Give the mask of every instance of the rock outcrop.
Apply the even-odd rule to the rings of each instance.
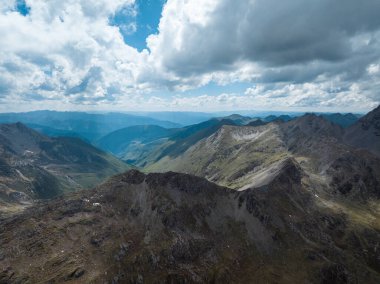
[[[65,281],[72,283],[270,283],[348,283],[356,281],[363,283],[376,283],[380,281],[379,253],[376,248],[380,235],[379,231],[363,225],[353,224],[345,214],[322,207],[312,192],[305,187],[306,174],[294,159],[289,159],[271,182],[264,186],[239,192],[213,184],[202,178],[172,172],[160,174],[144,174],[134,170],[114,177],[92,191],[85,191],[34,206],[18,215],[0,220],[0,283],[31,283],[40,282],[61,283]]]

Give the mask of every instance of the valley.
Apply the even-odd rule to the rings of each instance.
[[[32,204],[37,200],[54,198],[65,193],[93,187],[107,178],[118,173],[126,171],[132,167],[110,155],[77,138],[63,137],[57,138],[45,136],[31,129],[20,123],[14,124],[0,124],[0,212],[13,211]]]

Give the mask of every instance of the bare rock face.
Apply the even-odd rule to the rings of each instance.
[[[375,156],[370,155],[365,151],[357,151],[355,156],[351,153],[347,153],[342,155],[331,164],[327,172],[331,178],[330,179],[330,186],[334,194],[353,200],[365,202],[366,200],[373,199],[378,200],[380,197],[380,159]]]
[[[380,105],[378,107],[360,119],[360,120],[350,127],[347,130],[344,137],[345,142],[353,146],[360,148],[366,149],[378,156],[380,156]]]
[[[379,231],[354,224],[342,213],[320,207],[314,196],[304,185],[306,174],[294,159],[289,159],[271,182],[264,186],[239,192],[213,184],[202,178],[172,172],[160,174],[144,174],[134,170],[114,177],[104,184],[91,191],[80,192],[45,203],[41,203],[18,215],[0,220],[0,283],[33,283],[37,282],[68,283],[302,283],[349,283],[356,281],[363,283],[378,283],[380,279],[380,267],[375,263],[379,255],[374,245],[380,238]]]

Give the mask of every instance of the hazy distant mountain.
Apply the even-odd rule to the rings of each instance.
[[[168,137],[179,131],[179,129],[169,129],[154,125],[143,125],[141,126],[133,126],[121,129],[113,132],[103,137],[96,142],[96,145],[102,149],[110,152],[118,156],[123,156],[126,152],[131,152],[130,148],[132,144],[136,145],[137,144],[143,145],[151,142],[155,140]]]
[[[351,145],[357,147],[366,149],[379,156],[380,156],[380,105],[378,107],[363,117],[357,122],[347,129],[345,136],[345,141]]]
[[[358,121],[360,116],[352,114],[352,113],[345,114],[335,113],[331,114],[326,113],[322,113],[317,115],[324,117],[327,120],[332,122],[345,128],[348,127]],[[278,121],[281,122],[286,122],[296,118],[300,116],[300,115],[296,116],[284,115],[271,115],[261,118],[263,121],[268,122]]]
[[[253,127],[257,126],[261,126],[266,124],[267,123],[260,119],[255,119],[253,120],[246,125],[249,126],[255,126]]]
[[[359,120],[360,116],[350,113],[346,114],[335,113],[333,114],[321,114],[324,118],[341,126],[345,128],[346,128],[352,125]]]
[[[129,114],[143,116],[152,118],[157,120],[161,120],[168,121],[184,126],[196,124],[203,122],[212,118],[216,116],[214,113],[192,112],[185,112],[168,111],[166,112],[128,112]]]
[[[285,122],[289,121],[293,119],[294,118],[288,115],[280,115],[278,116],[274,115],[271,115],[264,117],[262,120],[266,122],[280,121]]]
[[[69,137],[78,138],[82,140],[87,141],[87,139],[79,134],[75,132],[67,130],[56,129],[56,128],[41,125],[30,123],[26,123],[25,125],[30,128],[35,130],[40,133],[50,137]]]
[[[310,184],[310,178],[294,159],[286,159],[274,178],[265,186],[240,192],[218,186],[198,177],[178,173],[150,174],[146,175],[136,171],[131,171],[115,177],[92,191],[85,191],[33,207],[18,216],[0,220],[0,282],[5,283],[37,282],[108,283],[351,283],[380,283],[377,244],[380,238],[379,228],[367,221],[374,216],[357,210],[347,211],[346,207],[329,199],[320,198]]]
[[[41,126],[53,128],[58,130],[69,131],[69,133],[76,133],[82,137],[90,141],[93,141],[113,131],[130,126],[137,125],[156,125],[168,128],[178,127],[181,125],[166,121],[162,121],[147,117],[118,113],[95,114],[80,112],[67,112],[45,111],[33,111],[35,112],[19,113],[4,113],[0,114],[0,123],[12,123],[21,122],[27,124],[36,124]]]
[[[237,125],[245,125],[256,119],[254,119],[252,118],[247,116],[243,116],[238,114],[234,114],[227,116],[218,118],[216,119],[223,120],[228,120],[232,121]]]
[[[143,166],[149,163],[148,161],[155,161],[166,155],[175,155],[184,151],[194,143],[213,133],[223,125],[235,125],[234,121],[222,118],[216,118],[197,124],[180,128],[167,129],[157,126],[134,126],[115,131],[103,137],[96,142],[97,146],[106,151],[109,151],[123,160],[138,166]]]
[[[15,124],[0,124],[0,207],[12,204],[17,205],[37,199],[51,198],[65,192],[94,186],[106,178],[131,168],[127,165],[112,156],[101,151],[77,138],[50,138],[28,128],[20,123]]]

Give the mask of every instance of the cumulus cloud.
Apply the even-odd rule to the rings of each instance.
[[[30,9],[29,14],[24,16],[15,9],[17,1],[8,1],[7,6],[3,3],[1,7],[2,11],[0,18],[0,32],[2,36],[0,47],[0,69],[3,85],[3,94],[16,97],[21,94],[37,94],[48,99],[59,99],[72,102],[112,100],[114,96],[121,96],[128,93],[135,88],[134,70],[143,55],[133,48],[125,44],[117,27],[109,25],[109,17],[124,7],[129,7],[135,3],[131,0],[119,0],[115,1],[97,0],[42,1],[38,0],[27,0],[26,4]]]
[[[184,108],[189,109],[212,105],[220,108],[337,107],[371,108],[380,102],[379,84],[380,48],[380,1],[334,0],[306,1],[302,0],[168,0],[164,6],[157,34],[150,35],[147,39],[147,48],[141,52],[125,43],[121,33],[136,33],[137,24],[133,21],[121,21],[117,26],[113,21],[115,14],[131,19],[137,15],[135,0],[25,0],[2,0],[0,6],[0,104],[11,102],[15,104],[25,101],[44,102],[47,107],[57,103],[77,105],[96,105],[113,104],[125,107],[149,106],[163,108]],[[231,83],[244,82],[253,84],[244,94],[223,93],[217,96],[206,95],[186,97],[181,91],[196,89],[211,82],[223,86]],[[171,93],[165,98],[149,95],[152,90]],[[20,11],[20,2],[24,5],[24,11]]]
[[[376,82],[379,78],[379,74],[373,71],[380,62],[380,18],[377,14],[380,9],[380,2],[376,0],[359,1],[353,0],[344,1],[334,0],[309,1],[295,0],[248,0],[244,1],[222,0],[197,0],[193,1],[179,0],[169,0],[164,8],[158,34],[149,36],[147,43],[151,51],[151,60],[158,70],[165,74],[170,82],[182,88],[204,85],[211,81],[227,83],[241,80],[250,82],[272,85],[277,88],[284,87],[284,91],[295,84],[302,88],[308,83],[323,87],[319,82],[329,81],[340,85],[342,90],[351,88],[351,93],[358,89],[353,87],[359,85],[360,89],[366,89],[367,84]],[[351,102],[346,92],[331,92],[324,90],[326,97],[326,104],[332,104],[336,96],[336,104],[344,101],[343,97],[347,97],[346,103]],[[380,102],[380,93],[375,89],[362,91],[369,106]],[[303,102],[312,104],[314,100],[310,99]],[[368,77],[371,73],[376,79]]]
[[[342,1],[336,0],[325,0],[310,2],[299,0],[247,0],[243,1],[225,0],[197,0],[193,1],[181,0],[169,0],[164,8],[163,14],[159,27],[160,34],[149,36],[148,45],[153,55],[163,67],[180,75],[217,71],[230,68],[239,61],[259,62],[267,66],[281,66],[316,61],[339,62],[357,53],[368,52],[371,45],[371,33],[363,40],[356,36],[377,31],[380,27],[380,19],[377,14],[380,9],[380,2],[376,0],[368,0],[360,2],[353,0]],[[362,49],[367,46],[366,50]]]

